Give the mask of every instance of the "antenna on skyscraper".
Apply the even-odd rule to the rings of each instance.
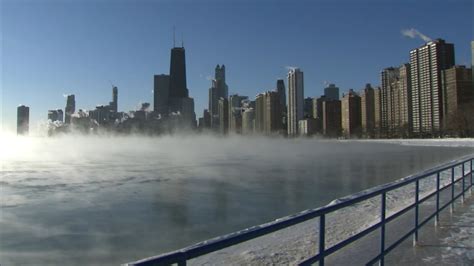
[[[181,34],[182,36],[181,35],[182,39],[182,48],[184,48],[184,41],[183,34]]]
[[[176,47],[175,42],[175,26],[173,26],[173,48]]]

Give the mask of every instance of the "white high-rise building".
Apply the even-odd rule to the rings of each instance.
[[[304,83],[303,72],[298,68],[294,68],[289,71],[288,76],[288,131],[288,136],[298,136],[298,124],[299,120],[303,119],[304,113]]]
[[[428,135],[438,134],[442,128],[443,116],[444,110],[445,94],[442,90],[442,71],[450,68],[455,65],[454,44],[446,43],[443,39],[438,39],[427,43],[419,48],[410,51],[410,56],[412,95],[412,99],[413,133],[420,135]]]

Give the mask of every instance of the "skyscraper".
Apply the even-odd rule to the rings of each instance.
[[[186,72],[185,51],[184,47],[173,47],[171,50],[170,71],[169,75],[164,74],[156,75],[154,77],[154,112],[161,115],[163,117],[167,117],[171,114],[179,114],[178,119],[179,123],[174,122],[169,125],[183,127],[196,127],[196,116],[194,110],[194,100],[189,95],[186,79]]]
[[[287,121],[288,127],[288,136],[298,136],[298,121],[303,119],[304,111],[303,112],[304,104],[304,80],[303,72],[299,68],[295,68],[290,70],[288,74],[288,117]]]
[[[463,66],[453,66],[453,67],[443,71],[443,90],[445,93],[445,112],[444,116],[448,123],[458,115],[458,112],[472,112],[473,110],[467,109],[463,110],[463,105],[467,105],[469,104],[474,105],[474,92],[472,88],[472,70]],[[474,115],[474,114],[469,113],[469,115]]]
[[[115,113],[117,113],[118,109],[118,88],[115,86],[113,86],[112,93],[112,102],[110,102],[111,111]]]
[[[241,133],[242,123],[242,101],[246,100],[249,98],[246,96],[240,96],[237,94],[230,96],[228,101],[229,111],[229,131],[233,133]]]
[[[412,91],[413,123],[413,133],[420,135],[430,135],[437,134],[442,130],[443,114],[443,102],[442,79],[441,74],[443,70],[450,68],[455,65],[454,49],[454,45],[446,42],[440,38],[436,40],[429,42],[419,48],[415,49],[410,52],[411,79]]]
[[[337,100],[328,100],[322,102],[322,130],[324,135],[328,137],[339,137],[341,133],[341,101]]]
[[[397,107],[396,100],[396,90],[395,86],[399,78],[399,69],[394,67],[390,67],[382,70],[381,75],[380,104],[380,108],[381,114],[380,121],[381,131],[384,133],[390,133],[394,130],[395,118],[395,108]]]
[[[471,41],[471,67],[472,77],[474,80],[474,41]],[[473,80],[472,88],[474,91],[474,82]]]
[[[399,96],[398,98],[399,100],[397,104],[396,113],[395,120],[396,118],[397,123],[396,123],[400,130],[403,135],[409,135],[412,131],[412,92],[411,79],[410,64],[404,64],[399,67],[399,78],[396,84],[396,89]]]
[[[361,126],[361,100],[359,95],[358,95],[351,89],[348,93],[343,96],[341,103],[341,114],[342,128],[344,136],[349,137],[357,136],[360,132]]]
[[[169,88],[170,88],[170,76],[165,74],[160,74],[162,75],[154,75],[154,112],[162,115],[163,116],[167,116],[168,114]]]
[[[217,65],[215,69],[215,75],[216,87],[218,91],[218,93],[217,93],[219,98],[221,97],[228,98],[228,87],[226,83],[226,73],[225,66],[224,64],[221,66]]]
[[[334,85],[336,84],[329,84],[329,86],[325,88],[324,89],[324,96],[329,100],[339,100],[339,88]]]
[[[185,48],[183,47],[175,47],[171,49],[170,77],[170,83],[169,98],[184,98],[188,97],[188,92],[186,78]]]
[[[65,124],[70,124],[71,122],[71,115],[74,114],[75,110],[75,95],[72,94],[67,96],[67,101],[65,109]]]
[[[229,126],[228,127],[229,122],[228,117],[229,119],[228,110],[229,110],[228,105],[228,100],[225,98],[220,98],[218,103],[219,117],[220,120],[219,125],[220,133],[223,134],[227,134]]]
[[[382,129],[382,99],[381,95],[382,95],[380,86],[374,89],[374,129],[376,137],[381,137]]]
[[[261,93],[256,96],[255,105],[255,126],[254,131],[257,133],[263,134],[264,133],[265,125],[264,123],[265,119],[265,97],[263,93]]]
[[[280,131],[282,128],[282,120],[281,118],[282,116],[280,98],[278,92],[273,91],[269,91],[264,93],[264,118],[263,116],[264,124],[264,132],[267,134],[271,134]]]
[[[17,134],[20,135],[24,135],[28,134],[29,130],[29,107],[28,107],[24,105],[20,105],[17,109]]]
[[[218,106],[218,102],[220,98],[228,98],[228,87],[226,83],[226,79],[225,66],[217,65],[215,69],[215,76],[212,82],[211,88],[209,90],[209,104],[208,108],[211,115],[211,126],[216,129],[217,129],[219,125]]]
[[[372,137],[374,135],[375,121],[375,113],[374,90],[369,83],[363,90],[361,94],[361,123],[362,129],[366,136]]]
[[[242,114],[242,134],[246,135],[254,133],[255,116],[255,112],[253,108],[247,108]]]
[[[278,79],[277,82],[277,92],[279,96],[279,99],[281,107],[282,112],[285,112],[286,110],[286,93],[285,84],[283,79]]]
[[[309,97],[305,98],[304,97],[304,102],[303,113],[304,113],[303,117],[306,118],[313,118],[313,98]]]

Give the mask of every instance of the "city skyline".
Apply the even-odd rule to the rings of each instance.
[[[350,60],[355,55],[342,53],[348,60],[342,61],[344,65],[337,67],[337,61],[328,65],[328,61],[319,63],[318,57],[314,55],[314,51],[324,48],[331,54],[338,52],[337,47],[331,48],[331,40],[315,44],[310,48],[288,52],[275,50],[274,46],[268,45],[270,56],[268,62],[263,63],[264,67],[245,67],[248,62],[243,57],[242,62],[236,61],[234,57],[236,52],[243,52],[238,49],[229,53],[229,60],[225,59],[227,53],[216,53],[213,58],[196,61],[202,52],[206,52],[209,47],[201,47],[204,49],[196,49],[198,45],[207,45],[214,47],[213,40],[200,40],[196,43],[192,36],[187,31],[188,27],[177,24],[178,40],[180,40],[180,32],[186,32],[184,45],[188,53],[187,63],[191,69],[188,74],[188,83],[189,93],[196,100],[195,111],[199,118],[202,114],[202,110],[208,107],[208,90],[211,85],[210,77],[216,64],[225,64],[227,68],[229,94],[247,95],[252,98],[260,92],[274,89],[276,80],[284,78],[287,72],[286,66],[296,65],[305,72],[305,95],[313,97],[319,97],[328,83],[335,83],[342,93],[352,88],[358,91],[367,83],[379,86],[379,73],[383,68],[400,65],[409,61],[407,51],[417,48],[425,42],[421,39],[404,37],[401,31],[415,27],[434,38],[441,37],[454,44],[456,48],[456,64],[470,66],[470,39],[465,32],[458,37],[448,30],[439,36],[432,34],[436,31],[440,32],[444,28],[437,25],[426,32],[424,23],[394,26],[388,33],[397,40],[387,46],[400,46],[376,59],[378,42],[372,42],[364,45],[374,50],[374,57],[368,52],[359,56],[367,56],[367,63],[358,69],[353,68],[357,60]],[[57,68],[65,68],[67,73],[57,78],[69,88],[68,92],[63,86],[57,86],[58,81],[54,79],[47,79],[48,75],[42,76],[38,73],[27,72],[26,78],[22,79],[21,73],[17,71],[24,64],[30,63],[37,68],[38,64],[34,57],[30,60],[15,61],[18,57],[18,50],[12,48],[11,37],[13,28],[10,23],[15,20],[5,10],[13,10],[24,14],[28,8],[19,6],[7,1],[3,1],[2,13],[7,15],[2,20],[3,37],[2,56],[3,60],[2,87],[2,126],[7,129],[14,130],[16,117],[16,107],[20,104],[28,105],[31,109],[30,127],[34,127],[37,120],[46,121],[47,110],[63,107],[65,99],[60,94],[76,94],[78,104],[77,109],[91,109],[101,102],[92,102],[98,99],[104,102],[109,99],[110,91],[109,79],[119,88],[123,96],[119,102],[119,111],[136,110],[140,102],[153,102],[153,76],[166,72],[166,64],[169,60],[169,56],[164,56],[160,61],[160,66],[146,72],[131,72],[119,79],[105,75],[99,79],[87,70],[87,65],[77,64],[68,71],[68,65],[58,64],[51,64]],[[144,43],[145,50],[151,49],[156,55],[169,51],[171,39],[172,26],[167,28],[168,34],[162,34],[163,42],[158,46]],[[461,9],[462,4],[469,5],[467,1],[456,1],[456,4],[451,3],[449,11],[456,9]],[[72,79],[67,79],[72,73],[74,69],[80,69],[84,77],[76,77]],[[110,73],[116,72],[117,77],[124,67],[106,66],[111,69]],[[309,19],[310,23],[305,26],[305,30],[314,30],[316,20]],[[256,51],[249,51],[249,55],[255,54],[261,44],[259,38],[255,38]],[[144,89],[135,89],[130,80],[143,84]],[[247,74],[246,70],[254,74],[251,78],[238,78],[242,73]],[[138,58],[144,54],[131,52],[131,58]],[[417,32],[413,30],[404,33],[409,36],[416,36]],[[262,66],[262,60],[256,57],[255,62],[257,66]],[[42,73],[52,71],[51,66],[46,66]],[[53,5],[52,9],[67,9],[71,7],[58,7]],[[26,37],[20,34],[27,32],[23,29],[15,36]],[[115,46],[121,46],[120,43],[110,43],[111,49]],[[272,64],[277,57],[281,57],[280,63]],[[357,37],[350,44],[357,47]],[[392,60],[401,49],[401,56],[396,56],[397,60]],[[72,17],[81,18],[80,11]],[[232,44],[222,50],[235,48]],[[324,74],[335,70],[338,74]],[[95,61],[103,60],[103,55],[98,57]],[[129,31],[138,30],[131,25]],[[240,45],[247,45],[244,41],[236,43]],[[222,32],[225,36],[234,31]],[[45,40],[39,39],[40,43],[49,43]],[[116,60],[123,60],[118,53]],[[144,7],[136,7],[138,13]],[[339,71],[345,67],[351,71]],[[241,8],[246,5],[241,3],[237,6]],[[271,33],[268,37],[279,37]],[[333,54],[334,59],[342,55]],[[256,10],[263,7],[256,4]],[[63,42],[59,42],[58,46],[64,46]],[[51,88],[47,90],[42,90],[45,86]],[[303,23],[296,21],[288,24]],[[338,41],[334,35],[334,44]],[[84,83],[90,84],[84,89]],[[32,51],[22,50],[28,54]],[[310,9],[315,7],[308,4]],[[127,5],[126,1],[120,4]],[[281,45],[287,46],[288,42]],[[243,29],[237,28],[237,32]],[[341,30],[341,34],[347,33]],[[302,36],[303,40],[308,36]],[[64,42],[68,43],[67,37]],[[113,9],[118,7],[112,5]],[[275,7],[268,7],[270,10]],[[145,78],[140,77],[146,74]],[[52,58],[57,58],[60,54]]]

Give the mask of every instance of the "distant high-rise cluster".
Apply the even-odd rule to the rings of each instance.
[[[409,52],[409,63],[404,63],[397,67],[386,67],[380,73],[380,86],[373,87],[368,83],[360,92],[350,89],[340,97],[340,88],[329,82],[324,89],[324,94],[319,97],[304,97],[304,72],[298,68],[290,68],[287,77],[287,87],[283,79],[277,79],[275,89],[257,94],[254,100],[235,93],[229,96],[229,88],[226,82],[226,68],[224,64],[216,65],[208,94],[208,108],[203,111],[203,115],[199,120],[199,130],[221,134],[245,134],[285,135],[291,137],[302,135],[319,135],[332,138],[343,137],[347,138],[360,137],[373,138],[455,136],[474,136],[474,87],[473,82],[474,40],[471,44],[472,60],[471,68],[455,65],[454,52],[454,45],[437,38]],[[107,105],[98,105],[94,110],[84,111],[80,109],[76,112],[76,99],[74,94],[68,95],[65,109],[53,109],[48,111],[48,119],[54,132],[65,132],[72,128],[87,132],[102,128],[122,132],[145,132],[153,134],[169,133],[196,128],[196,121],[193,98],[189,97],[186,78],[186,68],[185,51],[184,46],[171,48],[170,70],[168,74],[153,75],[153,111],[145,101],[137,110],[126,113],[118,111],[118,88],[112,84],[112,101]],[[29,125],[29,108],[21,105],[18,109],[18,134],[27,134]]]
[[[49,130],[49,134],[68,132],[72,129],[85,133],[94,132],[101,129],[127,133],[143,133],[157,134],[181,131],[179,130],[196,128],[196,119],[194,111],[194,100],[190,98],[186,80],[186,74],[185,51],[184,47],[173,47],[171,51],[170,70],[170,74],[164,74],[154,75],[153,86],[153,110],[150,109],[151,104],[147,102],[141,103],[137,110],[126,113],[118,111],[118,88],[112,84],[112,100],[106,105],[98,105],[92,110],[85,111],[81,109],[76,111],[76,99],[75,94],[67,95],[66,106],[64,110],[64,122],[62,109],[48,110]],[[208,123],[210,123],[210,117],[207,117]]]

